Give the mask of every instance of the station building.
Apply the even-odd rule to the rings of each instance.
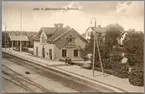
[[[56,60],[65,59],[65,57],[69,57],[73,60],[82,60],[81,56],[80,55],[80,49],[84,48],[87,43],[87,41],[74,29],[68,26],[67,27],[63,27],[63,24],[59,23],[58,24],[54,24],[54,27],[44,27],[40,28],[40,29],[37,35],[34,40],[34,55],[51,60]]]

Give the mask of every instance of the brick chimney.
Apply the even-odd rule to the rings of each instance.
[[[53,25],[55,26],[53,27],[58,28],[63,28],[63,24],[62,23],[58,23]]]
[[[97,26],[101,28],[101,25],[99,25]]]

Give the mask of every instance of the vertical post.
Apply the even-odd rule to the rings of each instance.
[[[12,42],[12,51],[13,49],[13,40]]]
[[[4,42],[5,46],[5,50],[6,48],[6,30],[7,26],[5,26],[5,36],[4,34],[5,38],[5,44]]]
[[[22,32],[22,7],[21,9],[21,14],[20,21],[21,21],[20,28]],[[20,39],[20,53],[22,50],[22,41]],[[21,37],[21,32],[20,35]]]
[[[22,32],[22,7],[21,9],[21,15],[20,19],[21,23],[20,24],[20,29]]]
[[[103,74],[104,77],[104,71],[102,61],[100,53],[99,45],[98,40],[98,36],[97,39],[97,46],[99,58],[100,64],[101,62],[101,67]]]
[[[20,49],[20,53],[22,50],[22,41],[20,39],[20,45],[19,43]]]
[[[96,20],[95,18],[95,22],[94,31],[94,42],[93,55],[93,77],[94,75],[94,71],[95,59],[95,45],[96,41],[95,43],[96,37]]]

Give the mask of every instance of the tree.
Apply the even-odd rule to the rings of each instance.
[[[128,53],[128,55],[127,55],[130,61],[131,65],[136,65],[137,64],[138,65],[142,65],[143,66],[144,59],[143,55],[144,57],[144,46],[143,48],[144,44],[144,34],[141,32],[129,31],[125,38],[123,42],[124,43],[124,47],[125,47]],[[134,64],[132,64],[133,62]]]
[[[112,51],[113,46],[118,44],[117,39],[121,34],[123,30],[124,31],[123,27],[121,25],[117,24],[111,24],[107,26],[106,29],[105,41],[104,46],[104,52],[105,50],[104,54],[107,55],[105,57],[111,53]]]
[[[84,49],[80,49],[80,55],[83,60],[84,60],[84,64],[87,59],[87,54],[88,54],[85,49],[84,47]]]
[[[107,45],[110,45],[112,47],[117,44],[117,38],[121,35],[122,31],[124,31],[123,27],[118,24],[111,24],[107,26],[106,29],[106,36],[105,37],[106,41],[105,42],[109,44]]]

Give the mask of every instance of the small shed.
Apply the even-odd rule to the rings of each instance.
[[[12,32],[8,31],[10,32],[5,32],[4,36],[3,34],[3,38],[5,41],[4,45],[6,48],[6,46],[13,49],[16,48],[21,48],[19,49],[21,52],[22,48],[23,47],[27,47],[29,40],[28,36],[24,33],[22,32],[14,31],[16,32]]]

